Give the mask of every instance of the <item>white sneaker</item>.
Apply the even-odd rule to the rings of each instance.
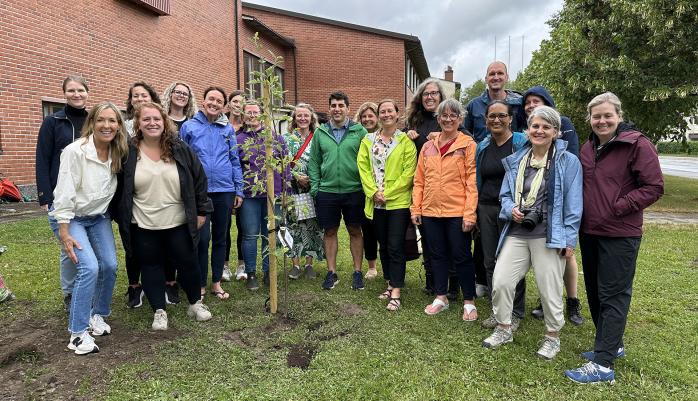
[[[504,329],[497,326],[494,331],[492,335],[491,335],[483,341],[483,346],[487,348],[495,348],[507,343],[513,342],[513,335],[511,329]]]
[[[86,330],[80,334],[74,335],[76,334],[71,335],[70,340],[68,345],[68,349],[73,350],[75,354],[80,355],[84,355],[99,352],[99,347],[95,344],[93,336],[92,338]]]
[[[156,330],[163,331],[168,329],[168,319],[166,311],[162,309],[155,310],[153,322],[151,326],[152,330]]]
[[[207,306],[202,303],[201,301],[197,301],[195,304],[191,304],[188,309],[187,314],[191,317],[195,317],[196,321],[206,321],[211,319],[212,315]]]
[[[221,280],[225,282],[227,282],[231,281],[232,275],[232,273],[229,268],[229,266],[227,263],[225,264],[224,265]]]
[[[481,298],[486,296],[488,292],[488,288],[486,285],[480,284],[476,284],[476,296],[477,298]]]
[[[90,318],[89,323],[89,330],[91,331],[92,335],[96,336],[109,335],[111,332],[111,327],[106,323],[101,315],[95,314]]]
[[[246,272],[245,271],[245,265],[243,264],[241,264],[237,266],[236,273],[236,280],[240,281],[243,280],[247,280],[248,276]]]
[[[552,337],[545,334],[540,347],[536,354],[544,359],[549,360],[553,359],[559,352],[561,343],[559,338]]]

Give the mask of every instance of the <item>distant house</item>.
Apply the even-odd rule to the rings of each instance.
[[[686,117],[685,120],[688,124],[688,126],[686,132],[686,139],[689,141],[698,141],[698,116],[694,116],[690,117]]]

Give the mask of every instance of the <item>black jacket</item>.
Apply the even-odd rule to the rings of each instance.
[[[177,139],[174,143],[172,151],[179,175],[181,194],[184,205],[187,225],[191,236],[193,245],[197,246],[199,238],[199,231],[197,227],[197,216],[204,216],[213,212],[213,205],[207,195],[208,191],[208,181],[202,165],[195,153],[181,140]],[[118,185],[111,207],[111,212],[118,224],[123,246],[127,256],[131,256],[132,252],[130,230],[131,226],[133,203],[134,181],[138,152],[134,144],[130,142],[128,155],[121,172],[117,175]]]
[[[37,192],[40,205],[48,205],[53,203],[53,192],[56,186],[59,169],[60,157],[62,150],[81,136],[81,130],[82,126],[74,126],[70,119],[66,115],[65,108],[45,118],[39,131],[35,156],[35,165]],[[87,111],[82,110],[86,116]]]

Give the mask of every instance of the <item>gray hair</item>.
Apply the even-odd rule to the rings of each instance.
[[[604,103],[608,103],[614,106],[616,112],[622,121],[623,117],[623,112],[621,106],[621,102],[617,95],[611,92],[605,92],[595,97],[588,103],[587,108],[587,121],[590,121],[591,115],[591,108],[595,107]]]
[[[463,117],[465,114],[465,110],[461,102],[453,98],[449,98],[441,102],[437,108],[436,112],[437,116],[441,116],[444,112],[448,111],[456,113],[459,117]]]
[[[555,109],[551,107],[547,106],[539,106],[534,109],[529,116],[527,120],[527,123],[530,128],[533,119],[537,117],[540,118],[552,126],[559,134],[561,125],[561,118],[559,112]]]

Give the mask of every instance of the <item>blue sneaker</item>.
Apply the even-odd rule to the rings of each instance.
[[[335,286],[339,281],[337,274],[330,271],[329,270],[324,281],[322,285],[322,288],[326,290],[330,290],[334,288]]]
[[[588,362],[580,368],[565,371],[565,376],[577,383],[582,384],[595,384],[607,382],[611,384],[615,384],[615,375],[613,370],[609,368],[606,368],[593,362]]]
[[[353,273],[352,280],[352,284],[351,288],[354,290],[362,290],[365,288],[362,275],[360,271],[356,271]]]
[[[595,357],[595,352],[593,351],[582,352],[581,356],[588,361],[593,361]],[[615,358],[624,358],[625,356],[624,347],[620,347],[617,351]]]

